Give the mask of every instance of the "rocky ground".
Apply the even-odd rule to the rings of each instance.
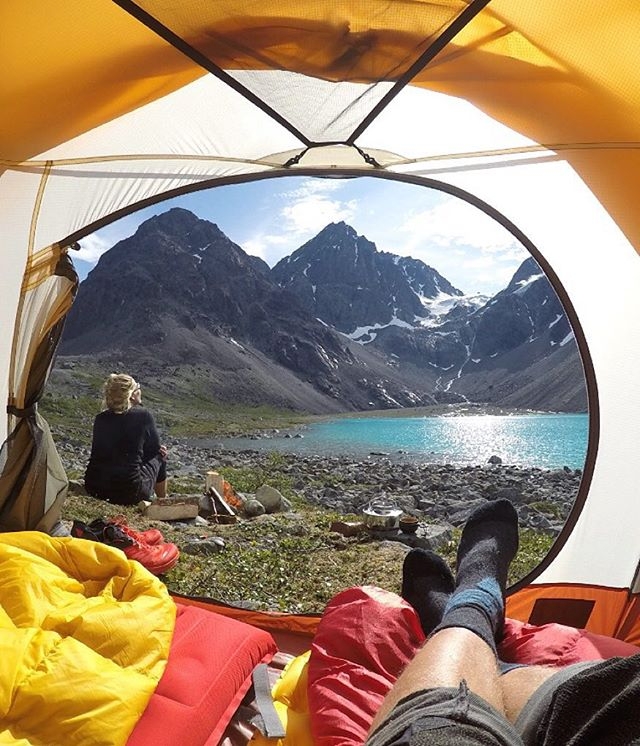
[[[375,502],[395,506],[404,512],[434,522],[460,526],[474,507],[486,500],[508,498],[516,505],[522,526],[556,535],[564,523],[577,494],[582,471],[566,468],[553,471],[496,464],[458,467],[449,465],[404,463],[377,454],[360,461],[346,457],[304,456],[251,450],[235,452],[212,448],[200,448],[175,439],[170,445],[169,462],[169,477],[176,485],[186,480],[191,486],[190,492],[204,490],[204,477],[208,470],[260,470],[277,485],[285,477],[297,496],[310,504],[326,508],[337,513],[361,515],[364,508]],[[68,472],[82,474],[88,458],[88,450],[62,443],[59,447]]]
[[[472,509],[483,501],[507,497],[518,509],[521,529],[521,549],[511,568],[510,583],[520,579],[538,564],[560,531],[577,494],[581,477],[580,471],[528,469],[499,464],[459,467],[444,465],[404,463],[377,454],[361,460],[344,457],[315,456],[311,457],[253,450],[231,451],[194,445],[193,441],[173,440],[169,442],[169,467],[170,489],[179,501],[185,494],[194,499],[204,495],[206,471],[216,470],[226,478],[244,503],[232,525],[221,525],[203,513],[196,519],[170,522],[146,519],[134,508],[123,508],[83,496],[82,476],[89,456],[87,447],[57,436],[57,444],[71,480],[71,488],[62,515],[68,526],[73,518],[85,521],[124,513],[130,525],[138,529],[160,528],[166,539],[177,544],[181,551],[180,563],[163,578],[171,591],[188,595],[213,597],[228,603],[280,611],[319,612],[334,594],[351,585],[372,584],[398,592],[403,558],[410,547],[419,546],[439,552],[453,567],[459,531]],[[363,510],[372,504],[386,504],[418,518],[418,531],[409,534],[396,528],[381,530],[368,526]]]

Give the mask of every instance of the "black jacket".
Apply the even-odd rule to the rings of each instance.
[[[148,497],[150,493],[148,482],[152,479],[151,492],[160,466],[163,460],[160,454],[160,441],[153,417],[148,410],[140,406],[133,406],[127,412],[119,414],[106,410],[97,415],[94,422],[91,455],[85,475],[85,486],[88,493],[106,500],[122,504],[128,504]]]

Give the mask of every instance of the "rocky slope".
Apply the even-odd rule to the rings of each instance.
[[[60,349],[61,365],[71,357],[80,366],[83,358],[137,371],[141,378],[149,377],[184,390],[185,377],[192,376],[192,393],[232,403],[265,404],[314,412],[433,404],[432,381],[409,368],[399,375],[378,351],[364,352],[312,316],[293,293],[279,287],[270,277],[263,263],[248,255],[221,232],[217,226],[176,207],[141,224],[134,235],[116,244],[100,261],[81,286],[68,318]]]
[[[305,307],[316,317],[338,330],[356,338],[358,329],[364,327],[385,326],[397,322],[414,325],[416,318],[429,318],[431,314],[428,302],[443,293],[449,296],[463,296],[462,292],[454,287],[434,269],[417,260],[378,251],[375,245],[363,236],[359,236],[352,227],[341,222],[328,225],[315,237],[289,256],[284,258],[273,267],[272,276],[280,286],[294,293]]]
[[[586,399],[582,369],[573,333],[555,291],[534,259],[529,257],[519,268],[506,288],[491,299],[465,296],[434,269],[417,260],[377,251],[376,247],[343,222],[327,226],[317,236],[274,267],[273,275],[281,285],[297,295],[301,303],[319,318],[362,346],[382,351],[400,369],[408,363],[435,377],[434,395],[438,401],[468,400],[513,406],[570,411],[586,411]]]
[[[59,366],[90,364],[129,369],[163,387],[168,394],[197,396],[229,403],[262,404],[314,413],[421,406],[470,400],[507,406],[566,411],[585,411],[586,401],[582,371],[573,336],[557,296],[533,259],[526,260],[507,288],[491,299],[466,297],[434,269],[417,260],[377,251],[376,246],[344,223],[332,224],[271,270],[262,260],[247,255],[213,224],[177,207],[142,223],[135,234],[112,247],[82,283],[62,339]]]

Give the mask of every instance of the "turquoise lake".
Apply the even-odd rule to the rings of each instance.
[[[527,414],[523,415],[484,415],[421,417],[344,418],[314,424],[301,430],[302,438],[283,437],[255,440],[240,438],[223,441],[227,447],[283,451],[303,454],[334,455],[365,457],[373,453],[383,453],[393,458],[460,465],[469,464],[485,464],[491,455],[498,455],[505,464],[553,469],[562,467],[583,468],[588,442],[588,414]]]

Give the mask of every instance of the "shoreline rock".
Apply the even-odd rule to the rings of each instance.
[[[203,476],[210,470],[222,467],[261,469],[274,474],[274,483],[281,475],[288,478],[298,496],[311,504],[345,515],[361,516],[363,508],[375,500],[383,500],[427,522],[457,527],[463,524],[473,508],[481,502],[505,497],[512,501],[518,510],[521,526],[556,535],[560,532],[576,498],[581,480],[581,470],[567,469],[547,470],[535,467],[528,468],[502,464],[456,465],[408,461],[396,453],[391,457],[377,455],[359,459],[347,456],[306,456],[279,452],[276,460],[270,451],[245,449],[237,451],[194,445],[193,441],[174,439],[169,446],[168,478]],[[83,472],[88,460],[88,449],[67,443],[58,443],[61,456],[68,470]]]

